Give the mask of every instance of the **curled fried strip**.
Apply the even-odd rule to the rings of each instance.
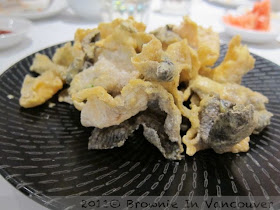
[[[165,131],[169,136],[172,141],[176,141],[181,138],[180,134],[181,114],[174,102],[172,95],[159,85],[137,79],[138,80],[131,80],[123,89],[120,95],[114,98],[107,93],[105,89],[101,87],[97,87],[86,89],[74,94],[72,98],[74,102],[81,103],[85,100],[87,100],[82,108],[81,115],[81,121],[84,126],[92,126],[102,128],[120,124],[121,123],[140,112],[146,110],[149,104],[154,101],[157,101],[159,108],[167,114],[164,126]]]
[[[59,90],[63,87],[63,83],[59,76],[53,71],[46,71],[39,76],[35,78],[28,75],[25,78],[22,86],[21,93],[20,101],[20,105],[25,108],[29,108],[34,107],[40,105],[44,103],[54,95]]]
[[[213,69],[207,68],[201,70],[201,74],[202,74],[218,82],[225,83],[229,82],[234,83],[240,84],[243,76],[249,71],[253,69],[255,61],[255,60],[250,53],[247,47],[241,44],[241,38],[240,36],[236,36],[230,41],[229,45],[228,50],[223,61],[220,65]]]

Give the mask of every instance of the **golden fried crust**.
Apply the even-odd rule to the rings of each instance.
[[[63,83],[59,76],[54,72],[52,71],[49,71],[42,73],[43,74],[35,78],[28,75],[25,77],[21,91],[20,104],[22,107],[27,108],[35,107],[44,103],[54,95],[59,90],[63,87]]]
[[[85,69],[81,72],[75,75],[70,85],[69,91],[70,95],[71,95],[85,88],[100,86],[104,88],[109,92],[114,95],[119,94],[122,88],[132,79],[137,78],[139,73],[132,64],[130,60],[132,56],[136,54],[134,50],[126,47],[121,46],[115,51],[104,49],[102,53],[98,58],[97,62],[92,67]]]
[[[67,68],[71,65],[75,58],[80,56],[83,54],[81,50],[79,50],[72,46],[73,45],[69,42],[62,46],[62,47],[57,49],[53,57],[52,56],[52,60],[54,63],[64,67]]]
[[[198,41],[199,39],[197,51],[200,63],[201,63],[201,66],[212,66],[215,64],[218,59],[220,55],[220,45],[219,34],[215,32],[210,28],[207,28],[207,29],[200,26],[199,25],[198,32]]]
[[[254,112],[254,123],[253,132],[258,133],[266,126],[270,123],[270,119],[272,114],[265,109],[265,105],[268,101],[267,97],[261,94],[243,86],[233,83],[219,83],[208,78],[200,76],[197,76],[196,79],[190,81],[190,87],[184,91],[184,99],[187,100],[191,95],[191,93],[195,93],[201,100],[200,105],[192,102],[190,105],[190,109],[184,108],[185,112],[181,112],[190,120],[192,126],[191,127],[183,138],[183,143],[185,143],[187,147],[187,154],[192,156],[196,152],[200,150],[210,148],[200,140],[201,136],[199,135],[200,123],[199,114],[201,111],[201,107],[203,107],[203,101],[210,95],[216,95],[220,98],[231,102],[235,104],[247,106],[253,106]],[[230,151],[234,152],[247,150],[249,148],[246,145],[246,141],[237,144],[231,148],[228,147],[223,149],[217,150],[219,152],[226,152]]]
[[[116,19],[109,23],[102,23],[98,25],[98,28],[101,34],[101,38],[103,39],[106,38],[114,32],[116,28],[122,24],[128,25],[132,25],[131,26],[132,31],[133,29],[138,31],[140,32],[144,32],[146,28],[145,24],[135,21],[133,17],[129,17],[129,18],[125,20],[121,19]]]
[[[34,58],[32,66],[31,65],[30,70],[35,72],[39,74],[43,74],[45,72],[49,71],[53,71],[57,73],[61,78],[63,81],[66,76],[66,74],[67,68],[63,66],[53,63],[51,59],[47,56],[42,54],[37,53]]]
[[[72,98],[74,103],[80,103],[86,100],[88,101],[82,106],[82,113],[84,109],[84,107],[90,101],[92,106],[88,106],[89,112],[95,115],[96,113],[97,120],[93,117],[88,117],[88,115],[84,115],[88,120],[88,122],[85,122],[87,126],[95,126],[100,128],[118,124],[129,118],[137,113],[146,109],[149,101],[157,99],[160,101],[160,105],[163,109],[166,105],[170,111],[178,116],[179,111],[174,102],[172,95],[165,90],[162,86],[150,82],[146,82],[142,80],[137,79],[135,80],[131,80],[122,90],[120,95],[114,98],[102,87],[95,87],[82,90],[75,94],[73,94]],[[90,109],[95,108],[100,110],[103,109],[103,112],[99,111],[97,112]],[[107,114],[109,112],[112,114]],[[104,105],[104,109],[102,108]]]
[[[82,45],[81,44],[83,39],[89,34],[93,32],[97,31],[99,30],[95,28],[93,29],[77,29],[74,36],[74,47],[79,50],[83,49],[82,48]]]
[[[213,80],[220,82],[231,82],[240,84],[243,76],[245,74],[249,71],[254,67],[255,60],[250,53],[247,47],[241,44],[241,38],[240,36],[236,36],[229,42],[229,47],[223,62],[217,67],[214,70]]]
[[[201,74],[206,76],[218,82],[224,83],[228,83],[227,82],[240,84],[243,76],[245,74],[249,71],[254,67],[255,60],[250,53],[247,47],[241,44],[241,38],[240,36],[237,36],[233,37],[229,44],[228,49],[228,50],[223,61],[220,65],[213,69],[207,68],[205,68],[201,70]]]
[[[198,25],[187,16],[185,16],[181,25],[173,27],[173,31],[180,35],[181,38],[186,39],[187,39],[189,43],[192,47],[197,48],[198,46],[199,41],[198,38]]]
[[[101,129],[105,128],[116,127],[138,115],[149,110],[158,110],[163,113],[163,123],[153,127],[155,119],[149,120],[150,126],[144,125],[144,132],[150,132],[151,141],[159,136],[158,128],[164,125],[163,130],[171,141],[181,144],[181,140],[187,145],[186,153],[193,156],[197,151],[211,147],[218,153],[248,151],[249,133],[258,133],[270,123],[271,113],[266,110],[265,105],[268,101],[265,96],[240,85],[241,80],[243,75],[253,68],[255,59],[250,55],[247,47],[241,44],[241,38],[237,35],[231,40],[224,61],[217,67],[213,67],[220,55],[219,35],[210,28],[199,26],[188,17],[184,17],[183,22],[178,26],[169,25],[160,28],[150,33],[145,32],[145,25],[136,21],[131,17],[127,19],[116,19],[110,23],[102,23],[95,29],[78,29],[75,34],[75,39],[73,47],[70,42],[58,49],[52,59],[37,53],[30,70],[41,74],[36,78],[26,75],[21,92],[20,105],[27,108],[42,104],[62,88],[63,82],[71,85],[68,89],[60,95],[59,100],[73,103],[76,108],[81,111],[81,121],[83,126],[94,126]],[[225,139],[215,138],[215,134],[223,131],[224,122],[235,116],[239,116],[244,121],[250,118],[250,129],[245,127],[246,132],[237,126],[227,125],[231,135]],[[209,106],[219,103],[223,106],[225,99],[233,104],[229,109],[222,109],[215,113]],[[182,116],[188,119],[191,125],[186,134],[181,139],[180,132],[180,126],[185,127],[189,125],[182,125]],[[207,123],[214,112],[216,121],[211,128]],[[218,98],[215,103],[208,98],[214,96]],[[233,132],[235,128],[240,131],[238,136]],[[227,110],[226,115],[222,112]],[[215,106],[217,111],[219,106]],[[254,121],[253,127],[252,117]]]

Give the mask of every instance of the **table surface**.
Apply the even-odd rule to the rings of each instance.
[[[33,21],[33,26],[24,41],[12,48],[0,51],[0,74],[4,72],[9,67],[21,59],[41,49],[63,42],[74,39],[73,38],[74,33],[77,28],[89,28],[96,27],[100,20],[96,20],[90,21],[82,19],[72,13],[70,9],[66,9],[56,16],[41,20]],[[225,8],[220,7],[213,5],[201,0],[193,0],[190,11],[191,18],[199,24],[207,27],[211,26],[216,31],[220,33],[221,42],[227,42],[231,39],[223,31],[223,27],[221,23],[221,16],[226,12]],[[1,209],[26,210],[44,210],[46,208],[38,204],[24,195],[13,187],[0,175],[0,197]],[[251,51],[252,52],[276,63],[280,66],[280,42],[275,41],[267,44],[252,44],[246,43]],[[168,23],[177,24],[182,20],[182,16],[168,15],[163,15],[157,12],[152,12],[149,17],[147,28],[148,31],[155,29],[160,25],[164,25]],[[155,0],[152,8],[156,8],[159,3]]]

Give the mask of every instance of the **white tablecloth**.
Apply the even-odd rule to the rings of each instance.
[[[0,52],[0,73],[4,72],[9,67],[16,62],[30,54],[34,53],[41,49],[63,42],[74,39],[73,38],[74,33],[77,28],[84,28],[95,27],[98,23],[98,21],[90,21],[84,20],[72,14],[70,10],[66,9],[57,16],[46,19],[35,21],[33,23],[33,27],[24,41],[17,46]],[[223,28],[220,20],[225,11],[223,8],[214,6],[200,0],[193,0],[190,15],[194,21],[204,26],[212,26],[214,30],[220,32],[221,40],[226,43],[230,38],[223,32]],[[33,210],[31,209],[41,210],[46,209],[19,192],[13,187],[0,175],[0,208],[4,210],[8,209],[19,210]],[[266,58],[280,65],[280,43],[276,41],[272,43],[256,45],[248,44],[250,51]],[[162,14],[154,12],[150,16],[147,30],[151,30],[161,25],[169,23],[177,24],[182,20],[181,16],[162,15]],[[155,1],[154,7],[157,6]]]

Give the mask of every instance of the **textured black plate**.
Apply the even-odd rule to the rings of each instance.
[[[243,84],[266,95],[270,100],[267,109],[273,113],[272,123],[259,135],[251,136],[251,149],[248,153],[219,155],[210,150],[198,152],[194,157],[186,157],[181,161],[173,161],[165,160],[155,147],[148,143],[141,134],[141,132],[137,132],[122,148],[100,151],[87,151],[88,138],[91,130],[81,126],[79,117],[80,113],[71,106],[65,103],[58,103],[56,95],[50,101],[56,103],[55,107],[49,108],[47,103],[39,107],[31,109],[24,109],[19,106],[18,102],[22,82],[25,75],[29,73],[29,68],[35,55],[31,55],[14,65],[0,76],[0,172],[4,178],[22,192],[41,203],[47,203],[51,200],[50,196],[89,195],[127,195],[138,196],[142,195],[189,196],[220,195],[237,196],[280,196],[280,190],[280,108],[280,67],[256,55],[256,68],[244,77]],[[41,51],[41,53],[51,56],[59,45]],[[50,202],[48,208],[61,209],[56,202]],[[7,99],[8,94],[14,95],[14,99]],[[226,47],[222,46],[222,55],[224,55]]]

